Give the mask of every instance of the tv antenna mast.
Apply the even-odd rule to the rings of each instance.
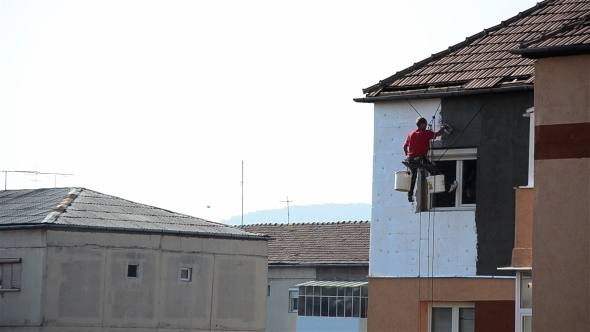
[[[292,201],[290,201],[287,195],[287,200],[285,201],[279,201],[282,202],[286,202],[287,204],[287,210],[288,222],[287,224],[291,223],[290,222],[289,218],[290,220],[289,204],[290,202],[294,202]]]
[[[57,181],[57,177],[58,175],[63,176],[71,176],[75,174],[58,173],[46,172],[30,171],[10,170],[0,170],[0,172],[4,172],[5,183],[4,190],[7,190],[7,177],[8,173],[17,173],[34,174],[36,179],[32,181],[38,181],[36,177],[38,175],[54,175],[54,187],[56,187]]]

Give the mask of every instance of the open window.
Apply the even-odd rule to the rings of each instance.
[[[451,210],[460,209],[474,209],[476,204],[477,192],[476,180],[477,178],[477,151],[474,147],[467,149],[434,150],[432,160],[435,164],[434,175],[444,175],[444,191],[436,193],[429,193],[427,205],[428,210],[437,209],[447,209]]]

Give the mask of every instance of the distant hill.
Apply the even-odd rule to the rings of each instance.
[[[301,206],[293,206],[289,207],[290,223],[323,222],[350,221],[370,221],[371,215],[371,204],[354,203],[352,204],[324,204]],[[244,224],[275,223],[287,223],[287,207],[281,209],[258,211],[244,214]],[[230,225],[240,225],[242,221],[241,216],[234,216],[227,220],[221,220],[221,222]]]

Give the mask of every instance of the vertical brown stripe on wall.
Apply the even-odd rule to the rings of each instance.
[[[475,301],[475,332],[513,332],[515,329],[515,301]]]
[[[575,123],[571,124],[543,125],[535,126],[535,160],[558,159],[571,159],[590,158],[590,123]]]

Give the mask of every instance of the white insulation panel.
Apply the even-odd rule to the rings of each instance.
[[[408,202],[406,193],[393,190],[395,172],[406,170],[401,163],[404,159],[403,144],[408,133],[416,128],[415,121],[418,116],[418,112],[430,122],[440,106],[440,99],[423,100],[405,101],[396,101],[385,103],[376,103],[374,111],[374,150],[370,257],[369,275],[375,277],[476,276],[477,238],[475,223],[475,211],[447,211],[415,213],[415,208]]]

